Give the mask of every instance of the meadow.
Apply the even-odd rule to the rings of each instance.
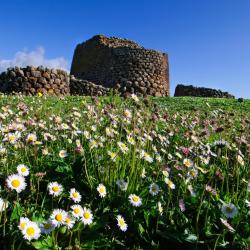
[[[1,249],[201,249],[249,249],[250,241],[250,99],[243,102],[232,99],[194,98],[152,98],[138,99],[136,95],[125,99],[115,96],[97,98],[83,97],[67,97],[63,98],[38,96],[34,97],[7,96],[1,95],[0,100],[0,232]]]

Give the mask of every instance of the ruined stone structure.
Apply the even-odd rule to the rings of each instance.
[[[27,66],[29,67],[23,68],[16,67],[8,69],[7,71],[0,74],[0,92],[8,94],[21,93],[25,95],[35,95],[39,93],[46,95],[58,95],[56,96],[66,95],[70,94],[70,80],[69,76],[66,71],[60,70],[44,68],[43,66],[37,67]]]
[[[124,39],[112,38],[114,37],[108,38],[104,36],[98,35],[81,44],[77,45],[75,51],[71,68],[71,74],[78,78],[92,82],[98,85],[102,85],[105,87],[118,89],[123,94],[128,92],[138,94],[158,96],[169,96],[169,70],[167,54],[145,49],[141,46],[132,41]]]
[[[208,97],[227,98],[235,98],[235,97],[227,92],[223,92],[220,90],[213,89],[209,88],[199,87],[195,87],[191,85],[182,85],[180,84],[176,86],[174,97],[175,96],[191,96],[204,97]]]

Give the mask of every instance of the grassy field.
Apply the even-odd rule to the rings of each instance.
[[[81,97],[58,98],[54,97],[32,97],[0,96],[1,143],[0,148],[0,242],[3,249],[167,249],[213,249],[249,249],[250,241],[250,196],[250,100],[239,101],[231,99],[193,98],[150,98],[137,100],[136,97],[125,99],[116,96],[99,98]]]

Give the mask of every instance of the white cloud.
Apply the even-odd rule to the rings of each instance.
[[[54,68],[68,70],[68,63],[66,59],[62,57],[61,57],[50,59],[45,58],[45,49],[42,47],[40,47],[35,50],[30,52],[20,51],[16,53],[13,59],[1,59],[0,57],[0,72],[6,71],[7,68],[12,67],[18,66],[21,67],[25,67],[29,65],[35,66],[39,66],[41,65],[45,67],[52,68]]]

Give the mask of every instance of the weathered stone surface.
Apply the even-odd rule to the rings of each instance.
[[[71,74],[81,79],[86,80],[105,87],[118,89],[122,94],[129,91],[131,94],[133,90],[137,94],[139,93],[144,95],[147,93],[152,93],[152,95],[156,95],[169,96],[169,73],[168,58],[167,54],[158,52],[154,50],[150,50],[146,49],[132,41],[111,37],[110,38],[100,35],[98,35],[81,44],[77,45],[75,51],[71,68]],[[118,85],[122,86],[119,88],[115,87]]]
[[[26,68],[21,68],[17,67],[13,68],[9,68],[7,71],[0,74],[0,92],[8,94],[12,94],[21,93],[27,95],[35,95],[41,93],[45,95],[50,94],[59,95],[66,95],[70,94],[70,87],[69,76],[67,72],[62,70],[58,70],[45,68],[40,66],[40,67],[27,66]],[[53,84],[56,79],[57,85]],[[54,91],[48,91],[52,89]],[[52,71],[53,73],[53,79],[52,76]]]
[[[195,87],[191,85],[184,85],[180,84],[176,86],[174,97],[175,96],[191,96],[204,97],[208,97],[227,98],[235,98],[235,97],[227,92],[223,92],[220,90],[213,89],[209,88],[199,87]]]

